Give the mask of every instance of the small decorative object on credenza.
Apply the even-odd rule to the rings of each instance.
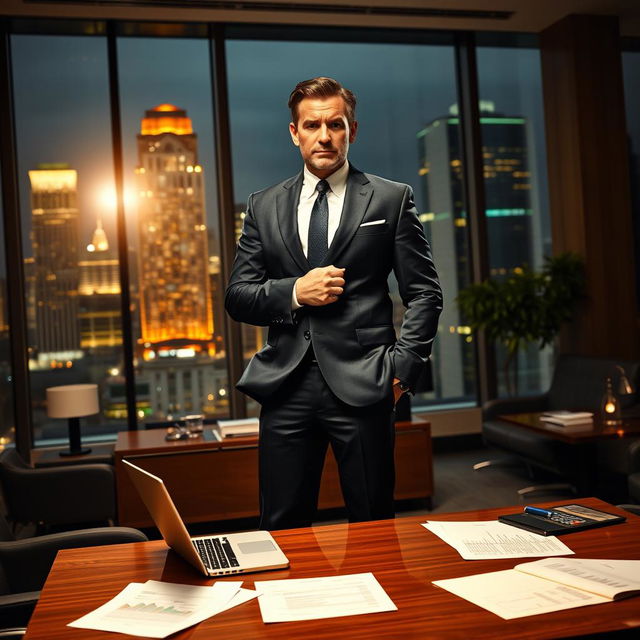
[[[192,414],[184,417],[184,424],[191,438],[198,437],[202,435],[204,428],[204,416],[201,414]]]
[[[621,420],[620,403],[613,391],[611,378],[609,376],[606,380],[605,391],[601,404],[601,411],[604,423],[610,425],[616,424]]]
[[[47,388],[47,415],[52,418],[68,418],[69,434],[69,450],[59,452],[61,456],[69,456],[84,455],[91,452],[91,448],[81,448],[80,417],[92,415],[99,413],[98,390],[97,384],[74,384]]]
[[[620,366],[616,365],[619,376],[617,388],[617,393],[614,391],[611,377],[607,377],[605,383],[605,391],[601,403],[601,416],[604,424],[611,425],[616,425],[621,423],[621,404],[618,396],[625,396],[633,394],[635,391],[628,378],[624,369]]]

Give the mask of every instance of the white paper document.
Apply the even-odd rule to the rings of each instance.
[[[258,600],[263,620],[266,623],[319,619],[363,614],[397,610],[396,606],[388,596],[371,572],[339,576],[299,579],[291,579],[255,582],[255,587],[259,595]]]
[[[511,569],[454,579],[434,581],[434,584],[487,610],[505,619],[511,619],[567,609],[610,601],[606,598],[567,586],[526,574]]]
[[[575,553],[555,536],[543,536],[519,529],[509,525],[496,521],[456,522],[430,521],[422,525],[458,551],[464,560],[494,559],[526,557],[539,557],[568,555]]]
[[[455,594],[506,619],[510,619],[596,604],[610,602],[619,598],[640,594],[640,560],[603,560],[568,558],[547,558],[540,560],[516,565],[514,569],[475,575],[462,578],[434,581],[434,584]]]
[[[86,615],[72,622],[67,626],[121,633],[153,638],[163,638],[202,621],[227,609],[247,601],[258,595],[255,591],[241,589],[242,582],[217,582],[211,586],[197,586],[167,583],[156,581],[148,581],[144,583],[131,583],[110,601]]]
[[[550,558],[518,565],[513,569],[600,595],[612,600],[633,595],[640,594],[640,560],[583,559],[575,558]]]

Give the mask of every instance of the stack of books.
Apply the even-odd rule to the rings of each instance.
[[[564,431],[581,431],[589,429],[593,427],[593,413],[589,412],[575,412],[562,410],[551,411],[541,414],[540,419],[546,427]]]
[[[247,419],[225,420],[218,420],[216,428],[221,438],[227,438],[234,437],[258,435],[259,431],[259,422],[258,418],[245,418]]]

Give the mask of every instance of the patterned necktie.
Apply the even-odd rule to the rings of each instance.
[[[328,182],[322,178],[317,184],[316,189],[318,194],[312,209],[309,228],[308,239],[308,254],[307,259],[312,268],[317,267],[321,265],[328,251],[328,206],[326,193],[329,188]]]

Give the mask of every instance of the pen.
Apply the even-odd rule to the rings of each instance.
[[[524,506],[524,512],[528,514],[540,516],[547,518],[551,518],[553,516],[553,512],[548,510],[543,509],[530,506]]]

